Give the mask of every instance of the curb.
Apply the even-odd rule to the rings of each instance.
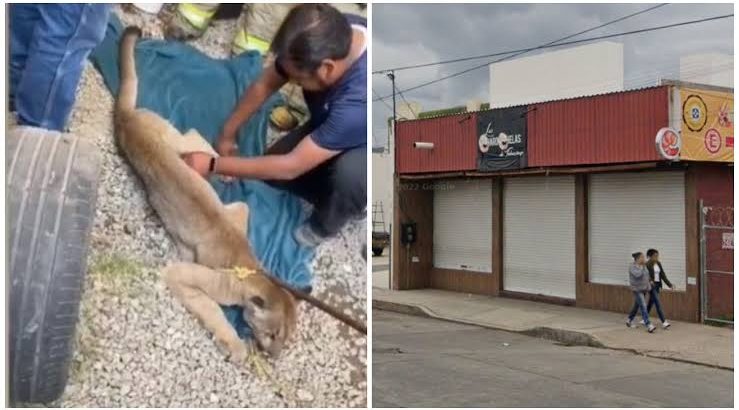
[[[422,317],[437,318],[437,317],[430,314],[420,307],[414,305],[404,304],[392,302],[373,299],[371,307],[381,310],[390,311],[392,312]]]
[[[568,346],[585,346],[602,348],[607,347],[594,337],[588,333],[545,327],[538,327],[522,330],[518,330],[463,320],[450,318],[438,315],[422,305],[416,305],[372,299],[372,308],[404,314],[437,319],[452,322],[521,334],[528,336],[546,339]]]
[[[431,318],[451,322],[516,333],[548,340],[568,346],[583,346],[628,352],[642,356],[691,364],[725,370],[733,372],[733,368],[716,364],[700,362],[686,359],[656,355],[627,348],[612,347],[605,345],[593,336],[587,333],[547,327],[538,327],[522,330],[517,330],[444,317],[433,312],[424,306],[373,299],[371,307],[375,309],[416,316]]]

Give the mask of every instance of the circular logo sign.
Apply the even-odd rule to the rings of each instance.
[[[704,143],[707,151],[712,154],[716,154],[720,150],[722,145],[721,136],[719,132],[715,129],[711,128],[706,133],[704,139]]]
[[[691,131],[698,132],[702,130],[707,121],[707,108],[705,103],[701,97],[697,95],[689,95],[683,103],[683,121]]]
[[[478,143],[479,150],[483,153],[487,153],[490,148],[490,141],[486,133],[479,136]]]
[[[504,133],[500,133],[497,139],[497,144],[501,151],[506,151],[508,148],[510,141],[508,135]]]
[[[655,143],[658,153],[664,158],[668,160],[677,160],[679,156],[681,147],[681,139],[679,134],[671,128],[666,127],[661,129],[657,132]]]

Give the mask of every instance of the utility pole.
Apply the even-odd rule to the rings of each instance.
[[[397,128],[396,127],[397,122],[396,111],[396,97],[395,76],[394,71],[390,71],[387,75],[391,81],[392,87],[392,97],[393,119],[392,134],[393,138],[397,138],[396,133]],[[388,151],[390,148],[390,138],[388,138]],[[394,155],[395,153],[395,144],[393,144]],[[392,157],[395,158],[395,155]]]
[[[392,89],[392,98],[393,102],[392,106],[393,110],[393,114],[392,135],[393,139],[397,139],[396,102],[396,97],[395,76],[394,71],[390,71],[387,75],[391,81]],[[389,272],[389,289],[393,289],[393,275],[397,274],[393,268],[393,242],[395,241],[392,223],[391,221],[390,232],[390,241]],[[395,201],[401,198],[395,198],[396,181],[396,173],[395,164],[393,164],[393,219],[394,221],[397,210],[396,211]],[[397,144],[393,142],[393,154],[391,158],[394,163],[397,159]],[[390,152],[390,138],[388,138],[388,152]],[[406,246],[406,254],[410,255],[408,246]],[[406,269],[408,269],[408,263],[406,263]],[[406,288],[409,288],[408,283]]]

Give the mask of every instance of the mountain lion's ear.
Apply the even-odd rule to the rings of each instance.
[[[253,304],[260,308],[264,308],[265,302],[263,298],[259,296],[253,296],[250,300]]]

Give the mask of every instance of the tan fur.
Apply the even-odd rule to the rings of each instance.
[[[117,143],[144,184],[149,202],[159,215],[165,227],[173,239],[183,260],[194,261],[199,265],[187,263],[173,265],[165,270],[165,278],[175,295],[229,351],[234,359],[241,359],[245,353],[245,346],[226,319],[218,304],[243,304],[259,345],[272,354],[277,355],[295,327],[295,302],[292,296],[266,278],[246,239],[248,209],[245,203],[235,203],[224,206],[211,185],[180,159],[180,153],[196,151],[213,151],[209,144],[193,129],[183,136],[169,123],[153,112],[136,108],[137,78],[135,70],[134,47],[140,33],[137,29],[128,27],[121,40],[120,57],[121,86],[116,104],[115,121]],[[235,282],[230,275],[207,268],[227,268],[244,267],[261,272],[245,280]],[[253,303],[258,296],[264,303]]]
[[[218,345],[224,347],[229,353],[232,361],[242,362],[247,352],[246,346],[238,337],[234,328],[226,320],[220,305],[240,305],[244,307],[244,318],[254,331],[255,337],[260,348],[275,356],[279,354],[287,340],[291,337],[296,325],[295,301],[291,296],[285,297],[285,291],[278,287],[270,286],[269,279],[259,272],[239,280],[234,273],[213,269],[200,265],[188,263],[179,263],[168,266],[163,272],[164,280],[178,299],[201,321],[206,329],[213,333]]]

